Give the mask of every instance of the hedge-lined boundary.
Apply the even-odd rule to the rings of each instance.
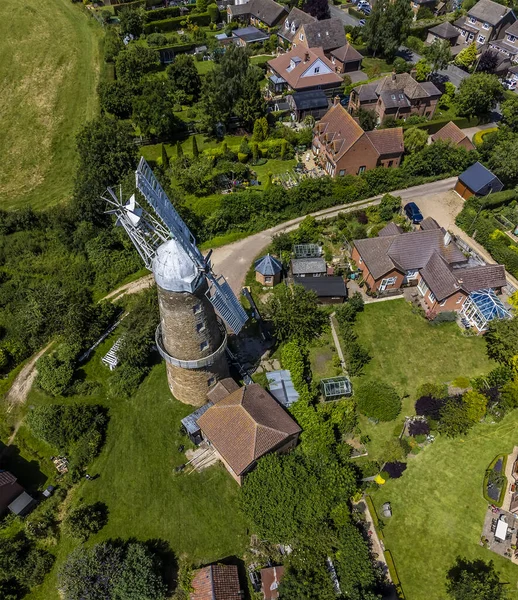
[[[483,494],[484,498],[489,504],[493,504],[500,508],[503,503],[507,489],[508,483],[506,475],[505,477],[505,472],[508,455],[506,454],[500,454],[495,457],[486,470],[483,482]],[[499,499],[496,501],[490,498],[487,493],[487,487],[490,473],[494,468],[499,459],[502,459],[502,470],[501,472],[505,480],[501,490]]]
[[[147,35],[153,33],[163,33],[177,30],[181,28],[184,21],[189,18],[190,22],[199,26],[208,26],[211,22],[211,16],[207,13],[199,13],[201,14],[189,15],[160,20],[148,23],[144,26],[144,33]]]
[[[118,15],[120,11],[124,10],[125,9],[132,9],[140,7],[146,7],[146,0],[134,0],[136,1],[113,5],[114,13],[116,15]]]
[[[366,15],[362,12],[359,11],[352,7],[348,9],[349,16],[350,15],[358,19],[366,19]]]
[[[425,130],[430,134],[434,134],[451,121],[461,129],[478,125],[479,121],[477,117],[471,119],[464,117],[456,117],[450,118],[433,120],[423,123],[413,125],[411,124],[404,124],[402,129],[407,129],[411,127],[416,127]]]
[[[379,538],[380,540],[384,540],[384,536],[382,532],[379,527],[379,521],[371,496],[366,494],[365,499],[370,513]]]
[[[149,23],[152,22],[180,16],[180,7],[176,6],[171,6],[173,7],[162,8],[151,10],[146,13],[147,22]]]
[[[392,555],[389,549],[384,551],[385,557],[390,575],[393,583],[395,587],[397,595],[400,600],[405,600],[405,596],[400,579],[399,578]]]

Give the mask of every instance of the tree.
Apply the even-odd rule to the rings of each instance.
[[[478,422],[486,415],[487,400],[487,396],[477,391],[473,390],[467,392],[463,395],[462,400],[465,405],[468,418],[474,423]]]
[[[196,102],[200,96],[201,86],[201,78],[196,68],[195,63],[191,55],[186,54],[178,54],[175,58],[174,62],[167,67],[167,74],[174,90],[184,92],[189,98],[189,102]]]
[[[143,46],[131,44],[118,54],[116,61],[116,67],[117,79],[126,83],[136,92],[140,89],[142,77],[160,65],[160,56],[157,50]]]
[[[207,6],[207,11],[210,17],[211,21],[211,23],[217,23],[220,19],[220,12],[218,7],[217,4],[213,3]]]
[[[296,230],[291,234],[292,236],[293,244],[316,243],[319,241],[322,231],[322,226],[312,215],[307,215]]]
[[[390,221],[395,215],[399,213],[401,209],[402,201],[401,197],[393,196],[389,194],[385,194],[382,198],[378,208],[379,215],[383,221]]]
[[[161,160],[163,169],[166,170],[169,168],[169,158],[164,144],[161,144]]]
[[[159,137],[166,136],[170,136],[178,127],[179,122],[173,112],[172,89],[168,81],[164,80],[153,79],[145,82],[140,96],[133,99],[133,119],[140,129],[143,135],[153,135]]]
[[[486,50],[481,55],[477,65],[477,72],[494,73],[498,65],[499,61],[499,56],[497,51],[491,50]]]
[[[426,58],[430,64],[432,72],[437,72],[437,71],[445,68],[451,59],[450,43],[446,40],[439,40],[436,38],[431,45],[426,48],[424,53]]]
[[[181,144],[180,140],[178,140],[176,146],[177,153],[177,157],[178,159],[182,159],[184,155],[183,150],[182,144]]]
[[[326,564],[326,554],[316,553],[311,547],[305,546],[296,549],[289,560],[279,587],[279,600],[321,600],[336,600],[336,594]]]
[[[266,313],[273,324],[275,333],[279,340],[284,341],[292,338],[309,341],[319,336],[322,332],[327,323],[327,315],[319,308],[316,294],[311,291],[306,291],[304,287],[299,285],[286,286],[282,285],[275,288],[266,305]]]
[[[166,587],[161,574],[161,563],[157,555],[153,553],[142,542],[119,543],[109,540],[91,547],[79,546],[69,556],[58,574],[59,588],[64,600],[164,600],[166,592]]]
[[[472,421],[468,418],[467,406],[456,398],[449,398],[440,410],[439,431],[449,437],[454,437],[465,434],[472,427]]]
[[[98,85],[98,91],[101,109],[105,113],[109,113],[122,119],[126,119],[131,115],[133,94],[131,87],[127,83],[120,81],[115,81],[111,82],[103,81]]]
[[[269,128],[267,120],[264,116],[255,121],[254,126],[253,133],[253,137],[254,141],[259,142],[266,140],[268,136],[268,132]]]
[[[425,82],[432,71],[432,68],[430,64],[427,60],[423,58],[418,61],[415,66],[415,79],[420,82]]]
[[[105,504],[98,502],[94,504],[84,505],[71,511],[66,518],[63,525],[65,530],[70,536],[78,539],[84,542],[93,534],[97,533],[106,525],[108,518],[107,508]]]
[[[80,220],[99,222],[106,222],[105,204],[101,197],[107,187],[119,183],[128,172],[136,168],[137,149],[133,142],[131,125],[107,116],[102,116],[86,124],[77,136],[78,164],[73,200],[74,211]]]
[[[143,31],[144,25],[146,21],[146,14],[145,9],[141,7],[135,8],[130,8],[126,7],[118,13],[121,34],[125,36],[129,34],[137,38],[140,36]]]
[[[360,126],[363,130],[368,131],[375,129],[378,120],[377,115],[374,111],[360,108],[357,112],[357,116],[359,121]]]
[[[455,60],[455,64],[468,70],[472,66],[476,60],[478,54],[478,50],[475,42],[472,42],[469,46],[460,51]]]
[[[64,352],[62,347],[60,350],[44,356],[38,360],[37,367],[37,377],[36,381],[38,385],[43,391],[52,396],[64,395],[69,388],[74,378],[76,363],[76,358],[75,354]]]
[[[457,557],[456,562],[452,568],[448,571],[446,586],[447,592],[453,600],[506,600],[508,596],[507,592],[502,583],[500,583],[499,576],[494,566],[493,561],[486,563],[480,559],[472,561]]]
[[[395,419],[398,415],[401,409],[401,400],[395,389],[385,382],[378,380],[372,380],[368,381],[361,381],[356,387],[355,395],[359,411],[366,416],[374,418],[381,421],[390,421]]]
[[[476,161],[476,152],[469,152],[464,148],[460,147],[456,147],[449,143],[439,140],[431,144],[426,146],[420,151],[410,155],[406,159],[404,163],[403,169],[412,175],[433,176],[450,173],[456,173],[461,172]]]
[[[504,365],[513,366],[513,358],[518,354],[518,318],[514,317],[513,319],[507,320],[501,320],[495,319],[489,323],[487,332],[484,337],[486,344],[486,350],[488,357]]]
[[[114,62],[120,51],[124,50],[124,45],[117,31],[113,28],[107,28],[104,40],[104,57],[106,61],[111,63]]]
[[[459,115],[468,117],[477,116],[483,116],[489,113],[503,96],[503,88],[498,78],[494,75],[483,73],[476,73],[462,81],[455,98],[455,102],[457,109]]]
[[[404,140],[405,150],[412,154],[420,151],[427,145],[428,141],[428,134],[426,130],[415,127],[411,127],[404,131]]]
[[[192,152],[194,160],[197,160],[199,157],[199,152],[198,148],[196,135],[193,135],[192,138]]]
[[[492,151],[488,162],[491,170],[505,183],[515,185],[518,181],[518,136],[514,136],[513,138],[502,141],[496,144]]]
[[[48,552],[38,547],[22,533],[12,537],[3,538],[0,547],[0,592],[2,592],[2,584],[5,584],[5,588],[9,593],[13,592],[13,598],[20,599],[20,592],[25,593],[33,587],[42,583],[45,575],[52,567],[54,560],[54,556]]]
[[[409,3],[404,0],[395,0],[393,3],[388,0],[376,1],[366,25],[362,30],[362,36],[370,51],[375,55],[379,53],[390,59],[394,57],[401,43],[407,38],[413,18],[413,13]]]
[[[505,99],[501,104],[500,107],[502,115],[502,121],[512,132],[518,133],[518,96],[513,95],[513,97]]]
[[[247,130],[251,130],[255,121],[266,113],[266,108],[262,93],[259,85],[264,76],[262,70],[254,65],[250,65],[244,78],[242,85],[242,92],[240,97],[236,102],[234,106],[234,113],[240,120],[243,125]]]
[[[330,12],[329,5],[327,0],[306,0],[303,9],[303,11],[309,14],[319,20],[330,19]]]
[[[203,13],[207,11],[208,4],[208,0],[196,0],[196,8],[198,12]]]

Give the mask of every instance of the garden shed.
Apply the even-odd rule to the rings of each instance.
[[[497,192],[503,190],[503,183],[490,170],[483,166],[480,162],[476,162],[460,175],[454,189],[463,199],[468,199],[473,196],[485,196],[492,192]]]
[[[330,401],[337,400],[344,397],[348,397],[352,395],[352,385],[350,379],[346,376],[339,376],[337,377],[322,379],[320,383],[322,393],[324,397],[325,401]]]
[[[461,316],[465,318],[468,322],[480,332],[486,331],[488,323],[494,319],[502,319],[511,318],[511,313],[503,304],[492,289],[486,289],[473,292],[468,296],[461,311]]]
[[[280,282],[282,273],[282,263],[276,258],[268,254],[255,261],[255,265],[256,281],[265,286],[274,286]]]

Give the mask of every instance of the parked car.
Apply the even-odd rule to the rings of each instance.
[[[371,10],[370,6],[365,6],[360,9],[366,16],[369,16],[371,14]]]
[[[423,220],[423,216],[418,206],[413,202],[408,202],[404,207],[404,211],[409,220],[414,224],[420,224]]]
[[[359,26],[361,27],[365,26],[366,22],[366,20],[364,19],[360,19],[359,22]]]

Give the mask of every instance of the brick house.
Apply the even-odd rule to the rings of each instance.
[[[278,25],[287,13],[286,7],[271,0],[251,0],[245,4],[233,5],[227,6],[227,18],[228,22],[235,21],[241,21],[254,26],[270,31],[270,29]]]
[[[497,51],[501,54],[509,59],[513,63],[518,63],[518,21],[516,21],[505,29],[502,37],[489,43],[489,48]]]
[[[511,8],[506,7],[491,0],[479,0],[468,12],[466,15],[458,19],[453,23],[460,33],[459,41],[468,44],[475,42],[477,46],[481,46],[499,37],[501,32],[505,30],[508,26],[515,22],[516,18]]]
[[[431,82],[417,82],[409,73],[393,74],[373,83],[361,85],[353,90],[350,97],[348,109],[352,114],[361,108],[373,111],[378,115],[379,122],[383,122],[384,118],[389,116],[398,119],[405,119],[413,114],[433,118],[437,103],[441,95],[440,90]]]
[[[261,285],[271,287],[279,283],[280,283],[282,275],[282,263],[275,257],[268,254],[255,261],[254,270],[255,268],[256,279]]]
[[[329,90],[331,94],[341,86],[342,79],[335,71],[335,67],[325,55],[322,48],[314,48],[296,47],[288,52],[268,61],[269,76],[269,89],[271,94],[277,95],[287,91],[294,91]]]
[[[441,128],[441,129],[431,136],[432,143],[440,140],[448,142],[455,146],[464,147],[467,151],[476,149],[473,144],[462,130],[454,123],[451,121]]]
[[[296,7],[294,7],[286,17],[285,21],[279,25],[279,29],[278,33],[279,43],[284,48],[289,49],[301,25],[316,22],[316,18]]]
[[[245,475],[254,468],[258,459],[271,452],[286,452],[296,446],[301,428],[275,399],[259,385],[254,383],[239,388],[232,379],[233,386],[226,385],[227,379],[217,383],[207,396],[214,404],[199,417],[197,422],[204,438],[208,440],[233,478],[241,485]]]
[[[231,565],[216,564],[207,566],[194,572],[193,578],[191,584],[192,590],[189,595],[190,600],[242,600],[244,594],[241,589],[237,566]]]
[[[301,23],[292,41],[292,47],[300,47],[311,48],[318,47],[323,49],[327,57],[331,51],[343,46],[347,43],[343,22],[340,19],[334,18],[319,21],[315,20],[308,23]]]
[[[378,237],[354,241],[352,257],[358,267],[362,272],[364,280],[371,291],[382,293],[386,291],[398,289],[406,285],[416,285],[424,303],[429,312],[460,311],[469,293],[483,289],[492,289],[498,292],[506,285],[505,268],[501,265],[481,265],[471,266],[468,260],[451,239],[450,234],[443,229],[432,219],[426,219],[425,229],[406,233],[390,224],[379,232]]]
[[[343,106],[335,100],[334,104],[315,127],[312,147],[318,161],[330,176],[343,176],[347,174],[355,175],[379,166],[390,167],[399,167],[404,151],[403,133],[402,128],[395,128],[365,132]]]

